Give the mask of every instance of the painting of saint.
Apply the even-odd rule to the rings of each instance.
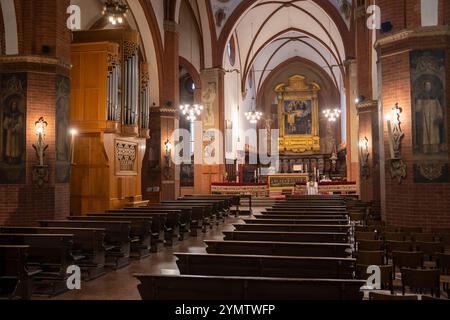
[[[312,100],[307,100],[305,101],[285,101],[284,111],[285,125],[285,135],[312,135]]]
[[[24,183],[25,177],[25,144],[26,136],[25,132],[26,126],[26,100],[25,96],[26,76],[22,74],[4,74],[0,76],[1,93],[0,100],[0,184],[17,184]]]
[[[205,129],[215,128],[215,114],[214,116],[215,108],[215,104],[217,95],[216,88],[216,83],[212,82],[208,83],[207,87],[204,91],[202,97],[202,101],[205,107],[205,110],[203,116],[203,125]]]
[[[68,183],[70,178],[70,142],[69,129],[70,123],[69,119],[70,111],[70,80],[64,77],[58,77],[56,85],[57,96],[56,99],[56,183]]]
[[[445,82],[446,78],[445,69],[445,56],[443,50],[426,50],[424,51],[413,51],[410,56],[411,72],[411,83],[413,126],[413,133],[414,143],[413,147],[414,169],[414,181],[418,183],[441,183],[450,182],[448,158],[446,117],[448,113],[445,94]]]
[[[443,109],[439,99],[433,89],[433,84],[431,80],[426,80],[423,84],[423,90],[420,92],[416,101],[416,113],[418,113],[417,117],[422,121],[416,125],[423,130],[421,130],[421,139],[417,142],[421,147],[423,153],[428,154],[435,154],[441,152],[445,137],[440,134],[443,126],[444,116]]]
[[[23,139],[24,117],[22,113],[19,109],[17,100],[14,99],[10,101],[8,111],[4,115],[3,119],[4,141],[5,148],[4,157],[7,163],[12,164],[16,164],[20,162],[22,157],[23,151]]]

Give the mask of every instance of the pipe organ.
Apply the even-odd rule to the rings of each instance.
[[[71,127],[77,130],[79,134],[73,140],[74,150],[71,180],[71,208],[72,214],[78,215],[87,213],[143,204],[141,192],[141,170],[146,147],[146,141],[149,137],[149,95],[150,91],[148,69],[140,50],[137,33],[123,30],[75,31],[72,47],[72,72]]]

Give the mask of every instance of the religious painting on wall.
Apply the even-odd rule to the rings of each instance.
[[[70,180],[70,137],[69,133],[70,119],[70,80],[65,77],[59,76],[56,81],[56,183],[68,183]]]
[[[284,101],[284,109],[283,111],[285,119],[285,135],[312,135],[312,100],[307,100],[305,101]]]
[[[0,74],[0,169],[0,184],[24,184],[26,177],[26,168],[25,164],[26,158],[26,93],[27,81],[26,74],[22,73],[16,74]]]
[[[447,131],[447,115],[448,109],[445,94],[445,50],[428,50],[426,51],[413,51],[410,55],[411,77],[412,106],[413,128],[413,159],[414,181],[417,183],[450,183]]]
[[[275,90],[278,100],[278,122],[280,134],[279,145],[279,149],[281,153],[319,153],[321,150],[320,146],[319,121],[319,107],[318,94],[320,87],[317,83],[309,82],[306,77],[299,75],[293,75],[288,80],[288,84],[283,83],[276,86]]]
[[[205,107],[203,115],[203,125],[205,130],[215,128],[215,120],[216,106],[217,90],[215,82],[209,82],[203,92],[202,97],[202,101]]]

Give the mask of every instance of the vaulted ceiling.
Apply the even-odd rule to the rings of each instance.
[[[259,0],[255,1],[221,0],[211,0],[213,7],[217,10],[222,6],[227,5],[226,16],[220,26],[216,25],[216,30],[219,34],[219,42],[227,41],[233,36],[236,42],[239,56],[243,87],[252,72],[251,78],[255,81],[257,92],[271,71],[275,69],[284,62],[295,57],[306,59],[319,66],[328,74],[337,90],[341,91],[343,86],[344,62],[352,50],[349,44],[350,24],[344,10],[339,6],[345,3],[352,5],[348,1],[320,0]],[[226,52],[222,59],[226,60]]]

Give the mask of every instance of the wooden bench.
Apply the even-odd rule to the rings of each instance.
[[[97,278],[105,274],[105,249],[104,245],[105,229],[97,228],[55,228],[33,227],[0,227],[0,233],[12,233],[29,234],[66,234],[73,235],[72,255],[77,265],[81,268],[83,279],[87,281]]]
[[[202,207],[176,205],[161,205],[163,204],[155,205],[154,204],[145,207],[131,208],[126,208],[123,210],[132,211],[161,212],[160,213],[166,212],[170,214],[178,211],[178,215],[176,223],[177,224],[170,227],[178,230],[176,233],[178,238],[183,241],[185,234],[189,234],[193,230],[195,231],[201,227],[206,216],[209,214],[206,209]],[[171,220],[170,215],[167,220]]]
[[[184,234],[181,230],[182,223],[180,222],[182,211],[180,210],[149,209],[143,208],[126,208],[121,210],[111,210],[107,212],[108,215],[115,216],[130,217],[128,216],[145,217],[151,217],[155,221],[159,221],[159,225],[160,227],[162,222],[162,228],[160,228],[164,234],[164,246],[173,246],[173,239],[184,239]],[[159,234],[158,237],[159,240]]]
[[[143,300],[149,300],[237,300],[320,300],[363,300],[363,293],[359,290],[366,282],[358,280],[298,279],[272,278],[193,276],[157,276],[137,274],[135,276],[140,282],[138,289]]]
[[[295,219],[291,217],[283,217],[283,216],[275,218],[270,219],[268,218],[264,218],[260,216],[255,216],[255,218],[253,223],[260,223],[275,224],[279,223],[286,224],[317,224],[340,225],[349,225],[349,220],[345,219]],[[245,219],[245,223],[249,223],[250,219]]]
[[[346,258],[351,255],[351,248],[349,244],[335,243],[318,243],[280,242],[258,241],[212,241],[208,240],[204,242],[208,245],[206,250],[208,253],[221,254],[237,254],[260,255],[293,256],[320,257],[337,257]]]
[[[64,220],[45,220],[37,222],[43,227],[84,228],[98,228],[105,229],[105,244],[106,260],[105,265],[116,269],[129,265],[130,249],[130,236],[131,224],[130,222],[106,221],[94,221],[84,220],[80,221]]]
[[[175,253],[177,259],[177,265],[182,275],[234,276],[267,277],[301,278],[330,279],[353,279],[356,268],[356,260],[349,258],[298,257],[270,256],[244,255],[218,254],[207,254]]]
[[[27,267],[30,272],[38,272],[35,277],[35,281],[34,293],[55,295],[63,292],[67,290],[66,283],[67,275],[66,271],[69,266],[74,264],[74,259],[72,255],[73,234],[18,234],[20,233],[8,234],[0,234],[0,245],[24,245],[29,246],[27,263]]]
[[[225,235],[224,240],[247,241],[259,241],[282,242],[310,242],[317,243],[321,242],[330,243],[348,243],[348,235],[345,233],[335,233],[313,232],[296,232],[266,231],[224,231],[223,234]]]
[[[28,252],[30,247],[26,245],[0,245],[0,300],[30,300],[32,295],[33,287],[33,278],[40,270],[32,272],[28,271],[26,266],[27,262]]]
[[[340,215],[309,215],[305,214],[299,215],[294,214],[272,213],[264,213],[263,211],[263,213],[259,215],[255,215],[255,217],[257,217],[261,219],[317,219],[324,220],[322,219],[329,220],[337,220],[344,219],[344,216]]]
[[[184,211],[189,212],[190,215],[187,222],[191,222],[194,229],[201,229],[206,231],[207,227],[211,227],[212,229],[212,225],[217,219],[217,213],[213,211],[213,205],[204,205],[189,203],[178,202],[176,203],[153,204],[145,208],[170,209],[178,209]]]
[[[269,212],[274,211],[292,212],[300,214],[301,213],[308,213],[313,212],[319,214],[346,214],[348,210],[344,207],[328,207],[298,206],[274,206],[265,210]]]
[[[152,217],[118,217],[102,215],[95,216],[69,217],[68,220],[79,221],[107,221],[130,222],[131,226],[130,234],[131,242],[131,247],[130,256],[136,258],[141,259],[149,256],[151,251],[156,252],[157,250],[157,244],[152,239]]]
[[[301,225],[287,224],[283,225],[273,224],[264,224],[263,221],[259,224],[233,224],[234,228],[238,231],[274,231],[297,232],[338,232],[349,233],[352,225]]]

